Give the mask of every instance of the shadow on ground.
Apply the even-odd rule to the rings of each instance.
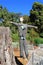
[[[15,58],[17,65],[23,65],[17,58],[15,55]]]

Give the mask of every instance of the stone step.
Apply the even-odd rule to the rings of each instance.
[[[28,60],[23,58],[18,58],[19,61],[24,65],[26,65],[28,62]]]
[[[28,62],[29,61],[25,58],[21,58],[20,55],[20,50],[14,50],[14,56],[16,56],[19,61],[24,65],[26,65]]]

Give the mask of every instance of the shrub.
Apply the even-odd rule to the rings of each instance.
[[[18,33],[14,33],[16,34],[12,33],[11,35],[13,43],[14,42],[19,40],[19,38]]]
[[[43,44],[43,38],[35,38],[34,41],[36,46],[40,45],[38,44]]]
[[[42,37],[43,39],[43,33],[40,33],[40,37]]]

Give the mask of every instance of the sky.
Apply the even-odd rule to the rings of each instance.
[[[43,0],[0,0],[0,5],[3,5],[1,6],[6,7],[9,12],[20,13],[22,13],[22,15],[29,15],[30,13],[31,8],[32,10],[32,6],[34,2],[39,2],[43,4]]]

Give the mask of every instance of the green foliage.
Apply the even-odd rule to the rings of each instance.
[[[26,34],[26,39],[29,40],[30,40],[29,33]]]
[[[15,41],[19,39],[18,33],[17,35],[18,30],[17,26],[15,26],[12,24],[10,24],[11,20],[13,22],[18,22],[16,23],[20,22],[19,18],[21,14],[22,13],[18,13],[8,12],[8,11],[4,6],[4,8],[0,5],[0,26],[10,27],[12,33],[11,36],[13,41]],[[4,20],[1,21],[2,18]]]
[[[40,36],[41,34],[42,38],[43,36],[41,33],[43,33],[43,4],[41,4],[37,2],[35,2],[32,7],[32,10],[30,12],[30,19],[33,25],[36,25],[38,28],[38,32]]]
[[[30,32],[26,34],[26,39],[29,40],[30,40],[30,42],[34,43],[34,39],[40,36],[39,35],[33,28],[28,31]]]
[[[32,28],[30,31],[29,35],[30,39],[30,41],[34,42],[34,38],[39,37],[38,33]]]
[[[18,33],[12,34],[14,33],[11,34],[12,40],[13,42],[17,42],[19,39]]]
[[[3,26],[3,23],[0,23],[0,26]]]
[[[43,33],[41,33],[40,36],[41,37],[43,38]]]
[[[33,37],[38,37],[39,36],[37,32],[32,28],[30,31],[30,36]]]
[[[43,4],[42,4],[38,2],[34,2],[33,7],[32,5],[32,9],[37,11],[42,10],[43,10]]]
[[[34,45],[37,45],[38,47],[39,44],[43,44],[43,38],[35,38],[34,41]]]
[[[28,24],[30,23],[30,17],[28,15],[24,15],[23,17],[24,19],[23,23]]]
[[[38,33],[34,29],[31,29],[30,31],[28,27],[28,32],[29,32],[29,34],[27,32],[26,39],[30,40],[30,41],[34,41],[34,38],[39,37],[40,34],[40,37],[43,37],[43,5],[37,2],[35,2],[32,7],[32,10],[30,11],[30,16],[26,15],[23,16],[24,20],[23,23],[25,23],[25,24],[33,24],[33,25],[37,25],[38,28]],[[0,23],[0,26],[10,27],[12,33],[11,33],[11,36],[13,41],[18,41],[19,40],[19,37],[17,32],[18,32],[18,29],[17,26],[14,26],[14,25],[10,24],[11,21],[19,23],[20,22],[20,19],[19,19],[21,15],[21,13],[13,13],[13,12],[8,12],[8,10],[6,8],[4,8],[2,6],[0,6],[0,19],[2,19],[1,23]],[[31,21],[31,22],[30,21]],[[39,33],[39,34],[38,34]]]

